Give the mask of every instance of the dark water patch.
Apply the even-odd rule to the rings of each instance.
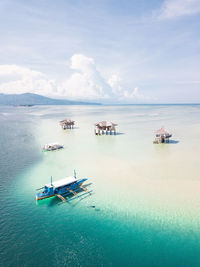
[[[38,150],[37,142],[36,142],[35,138],[31,132],[32,125],[30,124],[33,122],[25,122],[22,117],[21,119],[17,118],[19,119],[14,121],[0,121],[1,128],[0,131],[0,148],[1,146],[0,153],[0,177],[1,185],[5,181],[11,180],[24,170],[40,160],[40,154]]]

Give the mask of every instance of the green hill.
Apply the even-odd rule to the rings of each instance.
[[[0,105],[100,105],[100,103],[87,102],[77,101],[73,101],[62,99],[56,99],[50,98],[36,94],[29,93],[25,93],[23,94],[0,94]]]

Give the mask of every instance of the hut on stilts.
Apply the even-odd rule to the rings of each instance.
[[[116,130],[115,126],[116,126],[118,125],[112,122],[101,121],[101,122],[96,123],[94,124],[95,128],[94,133],[95,131],[95,135],[102,135],[107,134],[105,135],[109,134],[112,135],[112,133],[116,134]]]
[[[65,130],[66,129],[73,129],[74,127],[75,121],[68,119],[67,119],[60,121],[60,123],[61,127]]]
[[[172,137],[172,133],[171,135],[167,130],[162,127],[161,129],[160,127],[160,129],[156,131],[156,134],[155,139],[153,143],[156,144],[163,143],[167,143],[169,142],[169,138]]]

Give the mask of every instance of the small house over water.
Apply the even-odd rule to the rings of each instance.
[[[156,144],[169,142],[169,138],[172,137],[172,133],[171,135],[167,130],[162,127],[161,129],[160,127],[160,129],[156,131],[156,134],[155,139],[153,143]]]
[[[116,128],[114,128],[118,125],[112,122],[102,121],[94,124],[95,126],[95,134],[98,135],[103,135],[105,134],[103,133],[112,135],[112,133],[116,134]]]
[[[74,121],[70,119],[66,119],[61,121],[60,122],[61,127],[65,130],[66,129],[73,129],[74,125],[75,125],[75,121]]]

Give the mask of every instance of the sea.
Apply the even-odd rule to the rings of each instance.
[[[200,105],[120,105],[116,106],[94,105],[82,106],[40,106],[24,107],[0,106],[0,266],[32,266],[81,266],[85,267],[112,266],[159,266],[200,266]],[[75,169],[78,178],[87,178],[91,194],[64,203],[57,197],[36,201],[35,194],[37,189],[50,182],[51,176],[54,181],[73,175]],[[117,123],[117,135],[94,135],[94,123],[105,120]],[[173,136],[168,144],[153,144],[155,131],[164,126]],[[48,152],[41,151],[44,144],[56,142],[65,145],[63,150]],[[62,130],[59,121],[68,118],[75,120],[75,129]]]

